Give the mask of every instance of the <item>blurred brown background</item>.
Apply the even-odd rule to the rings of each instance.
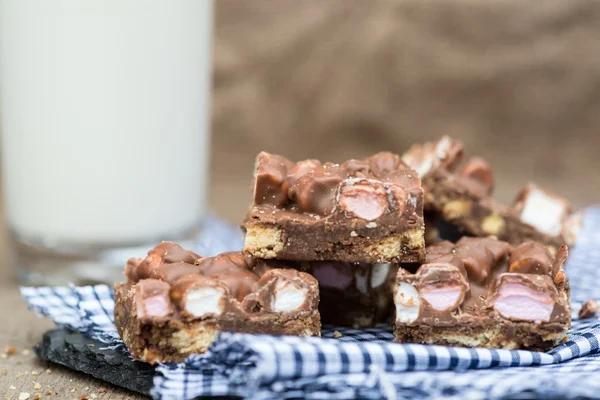
[[[596,0],[545,1],[533,2],[514,0],[356,0],[254,0],[250,2],[221,0],[217,2],[213,116],[213,143],[211,203],[215,212],[233,222],[239,222],[247,209],[254,155],[262,150],[279,153],[294,159],[311,157],[336,161],[362,157],[381,150],[402,152],[411,144],[449,134],[463,140],[469,152],[486,157],[495,168],[497,181],[496,198],[507,203],[524,182],[531,180],[568,197],[579,206],[600,202],[600,111],[600,2]]]

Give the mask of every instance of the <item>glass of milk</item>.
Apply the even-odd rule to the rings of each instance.
[[[62,284],[68,281],[91,282],[121,280],[125,261],[129,257],[142,255],[161,240],[171,240],[189,244],[197,235],[205,212],[209,141],[209,106],[213,12],[212,0],[0,0],[0,127],[5,218],[14,243],[15,264],[20,278],[30,284]]]

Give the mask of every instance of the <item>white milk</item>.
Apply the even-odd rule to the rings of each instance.
[[[202,0],[0,0],[0,109],[5,207],[9,226],[18,236],[51,244],[130,244],[170,238],[198,226],[204,212],[208,161],[209,100],[212,33],[212,1]]]

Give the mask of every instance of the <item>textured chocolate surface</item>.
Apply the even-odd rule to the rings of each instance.
[[[360,263],[356,264],[336,261],[304,261],[258,260],[254,271],[275,268],[292,268],[309,273],[317,279],[320,293],[319,310],[323,324],[359,328],[372,327],[379,323],[388,321],[393,313],[393,290],[398,266],[394,264],[376,264]]]
[[[150,361],[182,360],[188,353],[205,351],[220,330],[254,333],[312,335],[320,335],[320,322],[318,310],[319,294],[317,281],[309,274],[291,269],[255,269],[257,262],[239,253],[224,253],[214,257],[203,258],[180,247],[173,243],[163,242],[148,253],[146,259],[131,259],[126,266],[127,283],[115,284],[115,317],[117,328],[135,358]]]
[[[569,293],[568,281],[563,269],[568,251],[564,245],[553,255],[546,246],[532,242],[526,242],[515,248],[493,237],[481,238],[471,238],[465,237],[456,243],[442,242],[427,248],[427,258],[414,275],[401,268],[398,272],[395,293],[396,315],[396,335],[398,340],[455,345],[494,347],[548,349],[563,340],[570,326]]]
[[[494,235],[514,245],[530,240],[538,241],[557,248],[562,244],[572,245],[581,227],[582,213],[573,209],[567,200],[548,192],[532,183],[526,185],[518,194],[513,204],[509,207],[496,203],[491,197],[494,182],[492,168],[482,159],[465,155],[462,143],[445,135],[438,141],[414,146],[402,156],[403,160],[419,173],[425,193],[425,209],[426,213],[455,225],[461,230],[471,235],[478,236]]]
[[[416,172],[405,165],[396,154],[382,152],[363,160],[350,160],[341,164],[323,163],[317,160],[306,160],[293,163],[283,157],[262,152],[257,156],[253,188],[253,202],[248,216],[243,225],[246,231],[245,252],[256,257],[311,261],[316,260],[334,260],[350,262],[413,262],[422,260],[424,247],[423,230],[423,192]]]

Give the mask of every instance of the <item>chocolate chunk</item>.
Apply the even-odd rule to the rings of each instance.
[[[214,276],[230,272],[235,272],[239,270],[247,270],[249,267],[249,263],[253,262],[251,258],[245,256],[238,252],[228,252],[226,253],[222,253],[214,257],[210,257],[198,260],[197,264],[202,274],[208,276]]]
[[[371,166],[370,165],[369,160],[361,160],[351,159],[346,161],[339,166],[340,173],[342,177],[346,178],[351,177],[359,177],[363,178],[369,175]]]
[[[383,178],[387,176],[392,172],[398,171],[398,166],[402,163],[401,159],[398,155],[388,152],[380,152],[368,158],[369,167],[371,172],[378,178]]]
[[[585,302],[582,306],[578,314],[579,318],[582,319],[592,318],[595,317],[599,310],[599,306],[596,300],[592,299],[590,299]]]
[[[138,270],[140,265],[143,261],[145,259],[141,258],[131,258],[127,261],[125,269],[125,277],[126,275],[128,281],[133,283],[138,281],[140,278],[138,275]]]
[[[270,154],[262,151],[257,157],[255,174],[254,191],[254,203],[258,205],[272,205],[278,207],[285,205],[287,201],[288,183],[287,177],[288,175],[288,169],[293,165],[290,161],[281,156]]]
[[[257,275],[249,271],[239,269],[241,270],[227,272],[218,276],[222,283],[228,287],[231,295],[239,301],[241,301],[250,293],[254,291],[255,285],[259,279]]]
[[[318,160],[310,159],[301,161],[300,161],[293,166],[288,175],[287,179],[289,188],[290,187],[294,186],[301,177],[319,167],[323,164]]]
[[[563,290],[569,293],[569,282],[565,273],[564,272],[564,266],[568,257],[568,248],[566,245],[562,245],[557,251],[554,257],[552,265],[552,275],[554,282],[559,290]]]
[[[485,195],[489,195],[492,193],[494,185],[493,173],[491,168],[485,160],[477,157],[473,157],[467,161],[460,171],[460,175],[480,183],[484,189]]]
[[[427,258],[428,261],[436,258],[442,255],[446,255],[454,250],[455,244],[449,241],[442,241],[435,244],[428,246],[426,250]]]
[[[484,244],[473,242],[458,244],[455,250],[455,254],[462,260],[467,271],[469,278],[480,284],[484,282],[490,275],[492,271],[492,267],[495,262],[494,255]]]
[[[199,267],[195,265],[182,262],[177,262],[170,264],[164,264],[158,267],[151,272],[149,276],[145,276],[142,278],[148,278],[159,279],[168,283],[172,284],[179,278],[186,275],[193,274],[198,274],[199,270]]]
[[[552,266],[553,257],[547,247],[537,242],[525,242],[513,250],[510,261],[509,271],[530,274],[550,274]]]
[[[332,213],[335,205],[334,201],[338,187],[343,178],[339,172],[339,167],[331,163],[327,163],[303,175],[290,190],[291,199],[295,201],[300,209],[304,212],[320,215],[328,215]]]
[[[175,243],[169,242],[163,242],[148,252],[148,256],[137,266],[137,275],[138,279],[145,277],[151,277],[153,270],[165,264],[181,262],[192,264],[201,257],[191,251],[185,250]]]

